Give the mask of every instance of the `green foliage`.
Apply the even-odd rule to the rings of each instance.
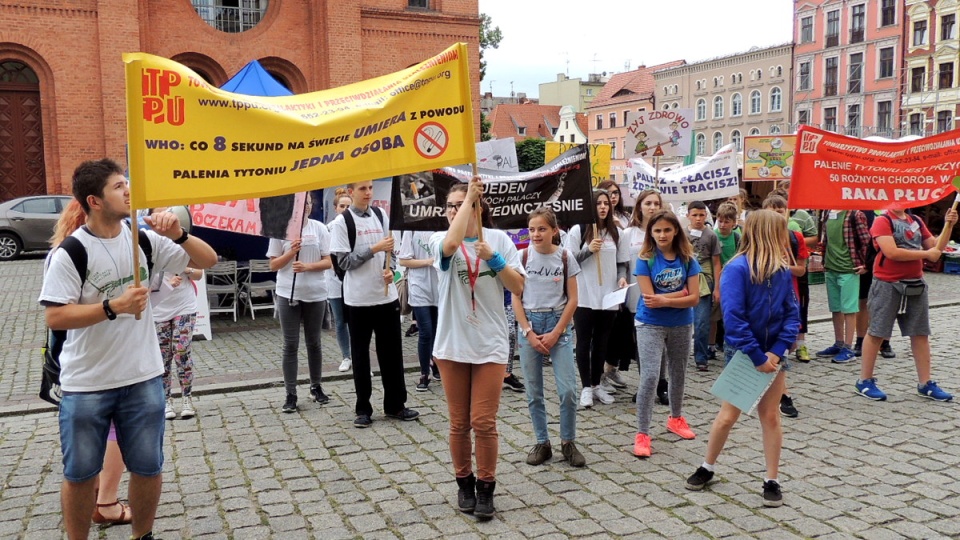
[[[488,119],[486,114],[481,111],[480,113],[481,135],[481,141],[487,141],[491,139],[490,130],[492,124]]]
[[[531,171],[544,166],[545,146],[545,140],[537,138],[528,138],[516,143],[519,172]]]
[[[490,48],[497,49],[503,37],[502,33],[498,26],[493,26],[491,17],[487,14],[481,13],[480,18],[479,53],[479,60],[480,78],[482,81],[485,77],[486,63],[483,57],[485,49]]]

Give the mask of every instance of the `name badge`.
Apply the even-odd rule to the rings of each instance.
[[[909,227],[910,231],[916,232],[920,230],[920,226],[919,222],[913,221]]]
[[[838,219],[838,216],[839,212],[837,211],[830,211],[828,217],[828,219],[833,220]]]
[[[311,246],[318,245],[318,239],[317,235],[303,235],[301,238],[301,246]]]
[[[702,236],[703,232],[702,230],[691,229],[689,233],[692,238],[699,238]]]

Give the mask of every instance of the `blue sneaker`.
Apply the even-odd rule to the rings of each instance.
[[[854,351],[848,348],[844,347],[840,351],[831,361],[838,364],[843,364],[852,362],[856,360],[856,355]]]
[[[876,384],[876,377],[856,382],[856,389],[857,393],[869,399],[879,401],[885,401],[887,398],[886,394],[879,389]]]
[[[922,386],[918,385],[918,393],[922,396],[938,401],[944,402],[948,402],[952,400],[953,396],[939,388],[936,382],[931,380]]]
[[[833,345],[825,349],[816,353],[816,357],[833,357],[839,354],[842,350],[842,348],[835,345]]]

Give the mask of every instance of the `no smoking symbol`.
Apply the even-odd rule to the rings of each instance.
[[[449,143],[449,137],[447,131],[441,124],[434,122],[427,122],[420,126],[415,133],[415,147],[418,153],[423,157],[429,159],[437,158],[443,154],[447,148]]]

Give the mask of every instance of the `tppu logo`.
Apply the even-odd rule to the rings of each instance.
[[[143,119],[157,124],[166,123],[175,126],[180,126],[184,123],[185,102],[182,96],[171,96],[171,88],[179,86],[182,80],[181,75],[175,71],[152,68],[142,69]]]
[[[823,138],[823,135],[809,132],[803,132],[800,144],[799,153],[805,154],[816,153],[819,145]]]

